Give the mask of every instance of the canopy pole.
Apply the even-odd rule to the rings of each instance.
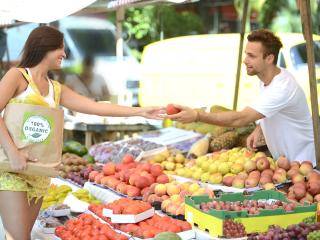
[[[242,57],[243,47],[245,30],[246,28],[246,23],[248,11],[248,0],[245,0],[244,2],[242,18],[241,24],[240,37],[240,41],[238,57],[237,69],[236,78],[235,89],[234,93],[233,110],[235,111],[237,108],[238,99],[239,89],[240,77],[241,73]]]
[[[123,30],[122,25],[124,20],[125,12],[125,8],[126,7],[122,6],[118,8],[117,7],[116,14],[116,51],[117,61],[123,61],[123,47],[122,28]]]
[[[299,5],[302,25],[303,34],[306,41],[307,57],[309,77],[310,92],[311,100],[312,115],[313,125],[314,139],[317,169],[319,170],[320,162],[320,155],[319,132],[319,114],[318,107],[317,86],[315,68],[314,47],[313,43],[312,28],[312,24],[310,8],[310,0],[298,0]]]

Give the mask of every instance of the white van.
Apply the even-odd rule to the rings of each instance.
[[[139,100],[141,106],[148,105],[166,105],[171,102],[194,107],[209,107],[213,105],[221,105],[232,109],[233,105],[234,92],[236,75],[240,34],[211,34],[209,35],[197,35],[168,39],[147,45],[143,51],[141,64],[142,70],[142,74],[140,83]],[[284,46],[279,54],[278,65],[287,68],[297,79],[308,96],[310,95],[306,58],[305,43],[302,34],[287,33],[285,34],[278,34],[282,41]],[[260,80],[255,76],[253,77],[247,76],[244,64],[242,64],[238,102],[238,109],[241,109],[251,103],[259,93],[259,86]],[[315,57],[317,74],[318,80],[320,77],[320,35],[314,35]]]
[[[120,99],[118,102],[129,105],[135,105],[138,103],[137,96],[140,74],[140,64],[131,54],[128,46],[124,43],[124,58],[123,62],[118,62],[116,56],[116,45],[115,26],[110,22],[106,20],[92,17],[87,17],[69,16],[52,24],[57,27],[64,33],[65,43],[65,49],[67,56],[62,65],[65,70],[71,72],[76,72],[80,70],[83,58],[87,55],[91,55],[95,57],[95,71],[104,77],[112,96],[122,96],[122,102]],[[9,56],[10,61],[16,61],[29,34],[39,24],[29,23],[7,29],[7,38],[8,50],[3,59],[5,62]],[[125,100],[124,96],[131,96]]]

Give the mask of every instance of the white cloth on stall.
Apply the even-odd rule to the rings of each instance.
[[[291,161],[297,161],[301,162],[305,160],[309,160],[316,164],[312,118],[308,107],[306,97],[302,89],[298,84],[294,77],[286,70],[281,68],[281,72],[273,78],[272,82],[267,87],[261,82],[261,92],[256,101],[249,106],[265,116],[265,118],[261,119],[260,123],[268,148],[272,155],[276,160],[280,155],[286,156]]]

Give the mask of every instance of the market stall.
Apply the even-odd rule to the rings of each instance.
[[[85,146],[75,141],[66,141],[63,149],[62,162],[59,166],[60,176],[52,179],[51,185],[42,205],[42,210],[32,231],[33,239],[154,239],[196,239],[200,240],[213,239],[274,239],[291,239],[319,239],[320,227],[317,217],[317,205],[320,201],[319,172],[315,170],[309,161],[295,162],[283,157],[276,159],[271,158],[266,151],[253,152],[241,145],[241,138],[253,132],[250,126],[240,129],[220,128],[216,126],[202,126],[198,122],[183,129],[159,129],[143,133],[136,137],[113,142],[102,142],[91,146],[91,134],[95,131],[150,131],[150,125],[126,124],[113,125],[85,123],[65,123],[65,129],[77,129],[86,133],[87,139]],[[313,115],[317,117],[317,103],[314,71],[310,70],[310,83],[312,91]],[[119,23],[123,17],[123,4],[114,4],[111,9],[120,7],[118,17]],[[317,145],[318,125],[314,117],[315,141]],[[313,40],[309,30],[305,31],[308,40]],[[311,46],[308,50],[308,56],[313,56]],[[306,13],[305,5],[301,5],[301,12]],[[120,43],[119,54],[121,59],[121,43]],[[136,4],[140,1],[131,1]]]

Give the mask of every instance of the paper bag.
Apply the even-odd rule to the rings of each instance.
[[[27,162],[27,169],[23,171],[13,171],[10,166],[9,160],[4,151],[0,145],[0,171],[15,172],[31,175],[51,176],[53,177],[58,175],[58,171],[54,168],[60,164],[62,151],[63,137],[63,130],[64,122],[62,110],[35,105],[16,103],[10,103],[5,107],[4,117],[3,117],[11,137],[18,149],[24,152],[27,152],[29,156],[39,160],[36,162]]]

